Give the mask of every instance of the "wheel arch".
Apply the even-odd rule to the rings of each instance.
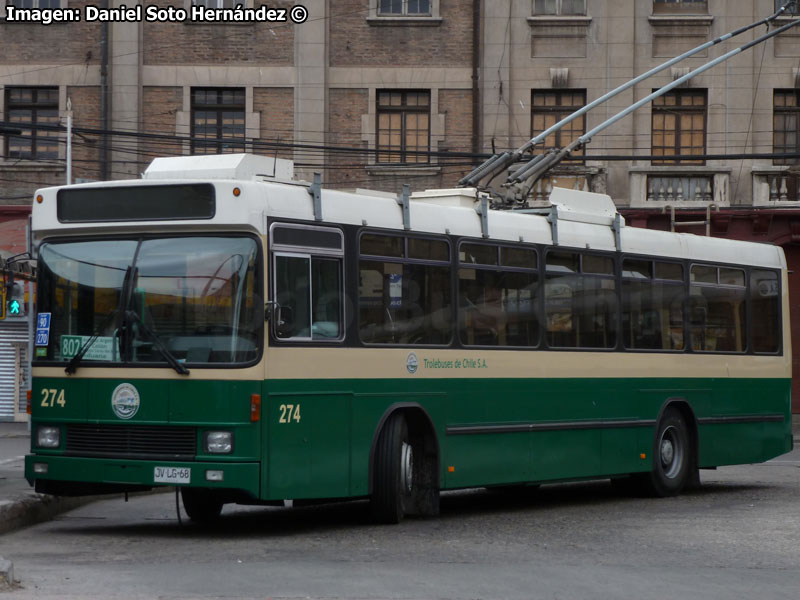
[[[371,443],[368,468],[368,494],[373,494],[374,474],[374,465],[376,448],[379,437],[388,420],[396,413],[401,413],[405,416],[410,436],[423,436],[426,452],[435,451],[436,470],[437,478],[441,479],[440,468],[441,453],[438,438],[432,418],[425,408],[415,402],[398,402],[392,404],[386,409],[376,425]]]

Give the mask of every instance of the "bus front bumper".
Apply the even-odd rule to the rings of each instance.
[[[184,487],[196,487],[235,490],[254,499],[259,498],[260,486],[260,464],[256,462],[190,462],[146,460],[82,458],[52,455],[26,455],[25,460],[25,477],[38,492],[64,496],[74,496],[145,490],[155,487],[173,486]]]

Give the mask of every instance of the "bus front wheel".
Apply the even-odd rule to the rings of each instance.
[[[215,521],[221,514],[223,503],[212,490],[188,488],[183,487],[181,490],[181,496],[185,511],[192,521],[198,523],[209,523]]]
[[[692,472],[692,451],[689,432],[684,418],[681,412],[675,408],[667,408],[658,423],[653,450],[653,470],[644,476],[645,489],[652,495],[660,497],[665,497],[679,494],[686,485]]]
[[[418,449],[412,446],[405,416],[398,412],[391,416],[381,432],[377,442],[374,464],[375,466],[371,506],[372,516],[380,523],[399,523],[410,510],[414,497],[418,476],[415,472],[415,463],[419,463],[414,454]]]

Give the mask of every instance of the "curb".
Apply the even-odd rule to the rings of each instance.
[[[48,521],[63,513],[97,501],[124,498],[122,493],[103,494],[87,496],[67,497],[59,497],[31,492],[25,496],[12,500],[0,500],[0,535],[14,531],[35,524]],[[172,493],[175,488],[168,486],[157,486],[148,491],[130,492],[130,497],[136,497],[168,492]]]
[[[98,497],[76,497],[58,498],[53,496],[31,493],[25,497],[13,500],[0,500],[0,535],[37,523],[47,521],[62,513],[84,505],[94,501]],[[2,571],[0,571],[0,581],[2,577]]]

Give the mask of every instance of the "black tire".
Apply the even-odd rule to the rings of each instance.
[[[371,500],[371,509],[373,517],[378,523],[398,524],[411,509],[416,488],[418,475],[415,468],[420,460],[415,455],[416,448],[411,445],[406,420],[402,413],[393,413],[385,424],[379,436],[375,451],[373,489]]]
[[[224,502],[211,490],[188,488],[181,488],[181,489],[181,496],[185,512],[193,522],[207,524],[215,521],[219,518]]]
[[[645,481],[649,479],[649,473],[644,474],[635,474],[611,478],[610,483],[614,492],[620,495],[628,497],[633,497],[652,496],[653,494],[649,488],[649,484]]]
[[[653,470],[648,474],[644,474],[642,481],[646,491],[651,495],[659,497],[665,497],[677,495],[683,490],[690,478],[694,469],[692,463],[694,454],[687,425],[681,412],[674,408],[668,408],[663,414],[657,425],[653,449]]]

